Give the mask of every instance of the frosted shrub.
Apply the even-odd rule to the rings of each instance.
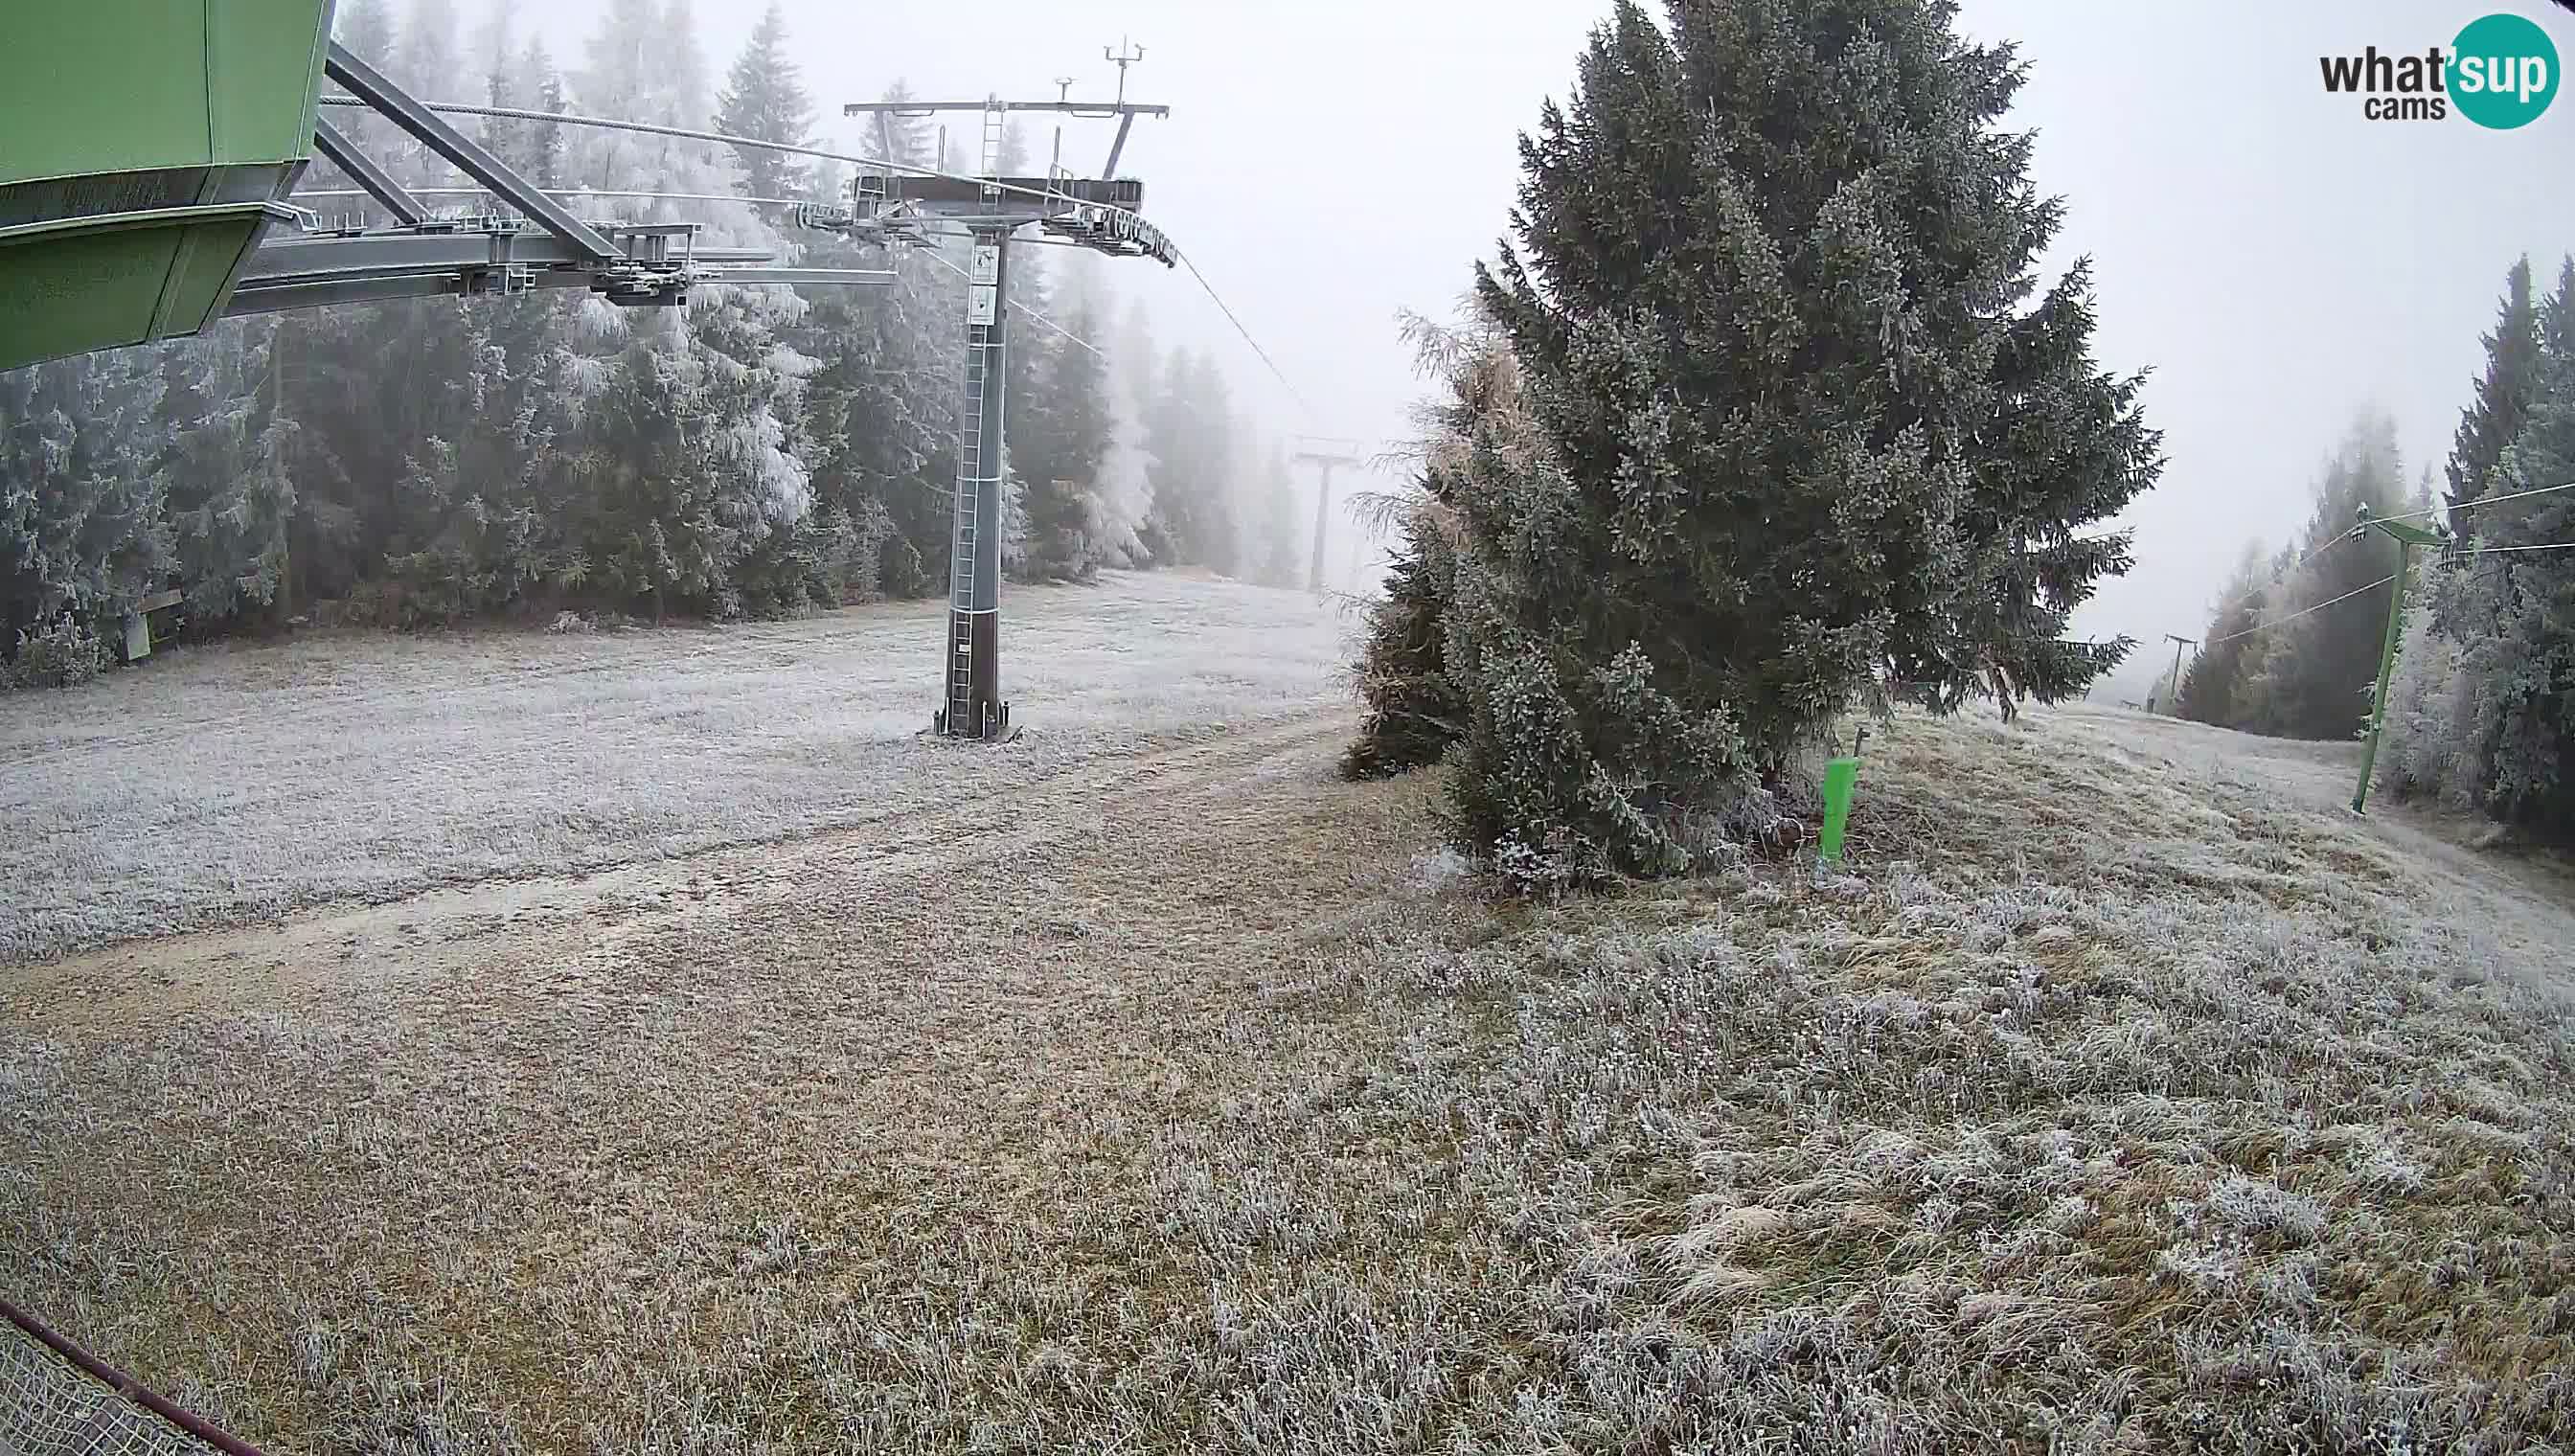
[[[66,615],[49,625],[18,633],[15,658],[0,671],[0,686],[16,688],[72,688],[91,682],[101,674],[107,661],[107,648],[102,639],[85,625]]]

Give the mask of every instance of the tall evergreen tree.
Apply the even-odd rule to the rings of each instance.
[[[286,582],[291,520],[297,494],[286,467],[297,427],[283,409],[273,322],[234,322],[163,351],[159,423],[164,445],[158,468],[165,484],[173,565],[191,615],[222,620],[272,605]]]
[[[943,285],[949,276],[925,256],[899,260],[897,284],[884,290],[819,290],[781,337],[814,366],[804,381],[806,447],[817,508],[850,521],[857,558],[847,589],[910,596],[934,589],[948,568],[950,501],[956,467],[956,355],[946,350],[946,319],[955,296]],[[848,243],[825,243],[811,255],[819,267],[883,266]]]
[[[392,64],[396,40],[396,25],[390,0],[347,0],[337,6],[334,17],[334,37],[363,59],[381,67]]]
[[[801,82],[800,69],[790,55],[782,5],[772,0],[733,66],[719,101],[714,130],[798,147],[806,144],[813,105]],[[809,179],[804,164],[787,155],[761,149],[736,148],[742,174],[739,185],[746,197],[801,197]]]
[[[1170,545],[1155,506],[1146,419],[1161,361],[1140,300],[1131,298],[1109,345],[1107,391],[1111,441],[1100,476],[1101,536],[1107,565],[1148,569],[1169,559]],[[1095,274],[1103,321],[1108,317],[1107,284]],[[1100,259],[1076,254],[1076,266],[1097,269]]]
[[[1155,558],[1170,564],[1200,566],[1222,575],[1233,575],[1239,567],[1239,534],[1234,513],[1232,414],[1224,378],[1211,358],[1183,347],[1169,356],[1161,394],[1146,416],[1147,448],[1152,460],[1149,476],[1156,510],[1151,526],[1167,545]]]
[[[654,66],[661,63],[662,15],[654,0],[609,0],[604,14],[585,42],[584,64],[569,88],[580,104],[575,109],[596,115],[652,121],[648,79]],[[583,182],[596,187],[620,187],[635,176],[635,159],[646,155],[650,139],[627,132],[582,132],[576,148],[580,159],[570,164]]]
[[[1057,354],[1069,346],[1036,319],[1051,314],[1052,299],[1047,273],[1038,255],[1046,250],[1023,247],[1013,250],[1008,281],[1009,312],[1005,366],[1008,396],[1005,418],[1006,442],[1014,476],[1032,490],[1065,475],[1068,466],[1056,457],[1049,427],[1052,404],[1046,397]]]
[[[2089,346],[2093,327],[2088,260],[2078,260],[2036,308],[2013,320],[1996,355],[1991,378],[1993,411],[1965,503],[1961,536],[1971,552],[1969,586],[1959,611],[1915,618],[1928,629],[1894,652],[1903,678],[1931,689],[1944,708],[1981,689],[2053,703],[2076,695],[2134,648],[2130,639],[2079,643],[2064,637],[2073,613],[2106,577],[2124,575],[2132,564],[2129,532],[2083,532],[2115,516],[2161,472],[2160,435],[2144,426],[2136,399],[2146,376],[2115,377],[2092,366]]]
[[[1035,164],[1027,131],[1017,117],[1007,118],[997,151],[998,176],[1033,176]],[[983,163],[979,157],[977,164],[979,171]]]
[[[1397,538],[1382,596],[1369,606],[1358,686],[1367,710],[1357,736],[1340,760],[1345,777],[1376,778],[1437,762],[1463,736],[1470,714],[1466,685],[1473,668],[1447,661],[1463,531],[1452,499],[1468,489],[1481,449],[1503,455],[1534,446],[1517,362],[1480,298],[1468,296],[1457,324],[1447,326],[1407,310],[1398,315],[1401,337],[1413,351],[1415,375],[1435,382],[1434,393],[1411,408],[1415,435],[1397,449],[1417,469],[1409,492],[1385,504],[1397,524]]]
[[[2539,354],[2538,319],[2530,264],[2526,255],[2512,265],[2494,329],[2483,337],[2487,360],[2484,375],[2474,383],[2472,401],[2462,415],[2445,469],[2448,486],[2446,504],[2454,510],[2486,493],[2488,479],[2528,418],[2533,401]]]
[[[391,76],[416,98],[433,101],[450,101],[468,89],[464,81],[471,69],[464,54],[462,27],[455,0],[410,0],[393,54]],[[437,185],[453,176],[453,169],[421,143],[401,135],[398,152],[403,179],[414,185]]]
[[[468,69],[459,45],[461,26],[455,0],[410,0],[395,55],[396,75],[403,85],[424,99],[443,100],[455,94],[457,83]]]
[[[21,632],[68,617],[87,629],[105,631],[142,596],[159,586],[168,565],[161,477],[154,467],[154,418],[162,382],[147,350],[126,350],[67,358],[0,375],[0,660],[10,656]]]
[[[2249,542],[2234,573],[2221,593],[2213,616],[2204,634],[2202,650],[2193,658],[2184,674],[2176,710],[2180,716],[2213,726],[2233,728],[2241,725],[2239,702],[2253,629],[2264,620],[2270,577],[2259,542]]]
[[[2487,684],[2495,710],[2485,739],[2493,774],[2489,803],[2496,815],[2560,838],[2575,837],[2575,548],[2553,550],[2575,541],[2575,490],[2493,503],[2470,516],[2479,546],[2525,550],[2490,556],[2474,568],[2496,578],[2494,632],[2470,650],[2469,667]],[[2492,497],[2575,483],[2575,257],[2569,257],[2538,315],[2539,355],[2528,415],[2489,479]]]
[[[1490,428],[1473,440],[1454,505],[1462,540],[1446,659],[1470,705],[1450,783],[1461,838],[1517,873],[1665,872],[1695,861],[1705,810],[1786,769],[1891,660],[1959,677],[1989,648],[2074,678],[2092,657],[2040,646],[2094,577],[2123,569],[2123,546],[2052,549],[2152,479],[2151,437],[2135,427],[2124,388],[2088,366],[2079,277],[2018,334],[2015,309],[2059,214],[2028,182],[2029,137],[1998,129],[2024,74],[2009,48],[1965,43],[1942,0],[1674,0],[1667,34],[1629,0],[1592,34],[1569,107],[1547,106],[1524,151],[1514,248],[1479,273],[1479,291],[1524,371],[1537,450]],[[2063,395],[2019,402],[2014,389]]]
[[[1255,518],[1260,524],[1250,552],[1255,580],[1266,586],[1286,589],[1300,586],[1305,575],[1307,528],[1299,492],[1285,452],[1275,447],[1267,451],[1264,466],[1259,476],[1261,509]]]
[[[475,34],[470,53],[474,69],[482,78],[486,102],[495,108],[532,106],[533,94],[523,90],[522,56],[516,44],[513,7],[505,0],[495,0]],[[513,166],[524,169],[529,160],[525,143],[529,124],[508,118],[490,117],[480,119],[482,145]]]
[[[1030,478],[1027,508],[1030,534],[1028,564],[1029,574],[1043,580],[1086,580],[1108,563],[1102,479],[1114,441],[1107,364],[1093,349],[1066,341],[1053,348],[1032,403],[1047,475]],[[1077,338],[1089,340],[1097,324],[1086,305],[1071,316],[1069,331]]]
[[[934,166],[936,147],[931,121],[925,116],[881,111],[874,120],[874,128],[859,148],[862,153],[881,156],[886,160],[917,167]],[[880,101],[892,105],[907,105],[919,99],[906,80],[899,77],[881,94]]]
[[[344,0],[334,8],[333,37],[366,61],[392,74],[397,58],[397,23],[391,0]],[[340,108],[330,117],[363,151],[388,165],[406,152],[409,140],[385,119],[364,108]],[[371,225],[391,221],[369,198],[338,199],[327,211],[337,217]],[[300,188],[350,190],[355,184],[318,155]]]
[[[567,111],[563,81],[541,37],[530,40],[521,64],[522,83],[532,97],[530,107],[560,116]],[[564,180],[565,142],[561,123],[549,121],[528,124],[526,155],[528,176],[541,187],[558,187]]]
[[[2374,408],[2358,413],[2315,484],[2313,513],[2302,540],[2303,565],[2292,570],[2271,598],[2273,619],[2283,624],[2262,634],[2262,665],[2244,687],[2243,726],[2256,732],[2303,738],[2347,739],[2356,735],[2367,713],[2381,655],[2398,547],[2378,532],[2352,536],[2362,508],[2378,518],[2402,514],[2406,495],[2393,418]]]
[[[647,88],[655,120],[678,127],[697,127],[712,111],[707,57],[699,36],[693,0],[669,0],[661,18],[662,52],[651,75],[655,83]]]

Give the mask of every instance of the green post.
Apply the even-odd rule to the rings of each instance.
[[[2411,554],[2415,547],[2440,545],[2445,539],[2437,533],[2391,521],[2370,520],[2364,507],[2361,526],[2384,534],[2399,542],[2400,555],[2382,649],[2370,726],[2365,740],[2357,786],[2351,807],[2355,814],[2363,814],[2384,719],[2392,667],[2401,633],[2402,617],[2409,583]]]
[[[1846,821],[1859,761],[1856,757],[1837,757],[1829,761],[1822,788],[1826,811],[1818,842],[1819,859],[1826,863],[1838,862],[1841,856]]]

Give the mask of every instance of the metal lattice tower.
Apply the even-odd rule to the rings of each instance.
[[[884,117],[970,111],[982,114],[981,170],[975,183],[897,177],[889,170],[856,178],[848,232],[877,237],[917,236],[922,222],[935,218],[963,225],[972,240],[962,383],[957,429],[959,463],[952,521],[951,587],[940,702],[933,729],[947,736],[991,740],[1012,736],[1010,704],[1000,694],[999,633],[1007,385],[1010,246],[1013,235],[1033,223],[1057,239],[1114,255],[1151,257],[1172,267],[1179,259],[1168,239],[1137,215],[1144,189],[1133,179],[1071,177],[1061,169],[1062,133],[1057,131],[1055,161],[1044,177],[1004,177],[1002,152],[1010,113],[1024,111],[1120,120],[1105,173],[1113,174],[1135,116],[1167,116],[1170,108],[1127,102],[1124,93],[1124,68],[1142,55],[1121,57],[1120,98],[1113,102],[1007,101],[994,94],[979,102],[854,103],[843,107],[846,116]]]

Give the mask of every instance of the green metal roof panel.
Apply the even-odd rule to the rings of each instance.
[[[178,243],[176,230],[130,229],[58,239],[0,251],[0,369],[14,368],[55,357],[142,342],[151,337],[151,326]]]
[[[90,3],[30,5],[11,29],[8,85],[0,93],[0,184],[74,174],[131,171],[206,162],[209,151],[205,78],[206,7],[201,4],[154,4],[149,0],[94,0]]]
[[[274,205],[313,146],[311,137],[334,0],[42,0],[13,7],[0,79],[0,370],[68,354],[197,332],[221,308],[243,259]]]
[[[293,161],[311,155],[315,113],[331,19],[332,0],[207,0],[208,20],[206,60],[211,161],[217,164]]]
[[[9,27],[5,85],[0,83],[0,186],[41,178],[239,163],[290,163],[310,155],[312,123],[333,0],[48,0],[21,8]]]
[[[224,303],[235,275],[265,222],[292,214],[273,203],[176,209],[167,214],[76,221],[0,231],[0,371],[65,355],[199,332]]]

